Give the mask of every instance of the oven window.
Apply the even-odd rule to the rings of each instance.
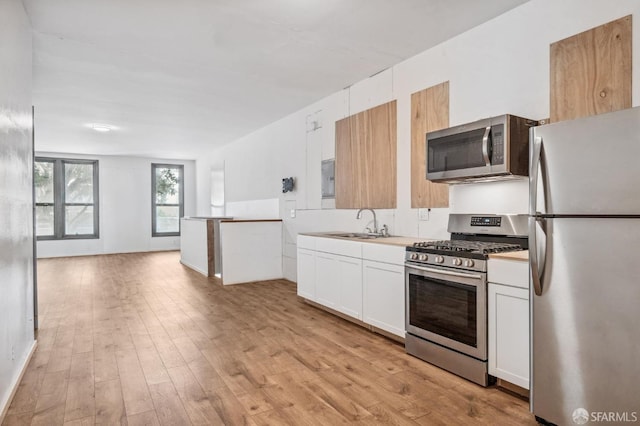
[[[485,166],[485,163],[482,150],[482,140],[485,132],[485,128],[479,129],[459,134],[451,135],[428,141],[428,172],[439,172],[472,168],[481,167]]]
[[[446,281],[442,281],[417,275],[409,274],[409,316],[410,324],[419,328],[473,347],[477,347],[477,287]]]

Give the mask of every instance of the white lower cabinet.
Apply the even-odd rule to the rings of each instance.
[[[362,319],[362,260],[345,256],[319,252],[316,252],[315,265],[316,270],[315,281],[316,285],[315,300],[316,302],[357,319]]]
[[[338,263],[337,259],[337,255],[319,252],[316,252],[315,262],[316,261],[315,269],[316,295],[315,301],[330,308],[337,310],[339,304],[340,294],[340,284]]]
[[[530,333],[529,322],[529,290],[527,289],[492,283],[488,283],[488,300],[489,350],[488,354],[489,364],[489,374],[529,390],[530,343],[529,339]]]
[[[379,244],[370,244],[319,237],[299,236],[297,253],[298,295],[305,298],[404,338],[404,247]]]
[[[404,266],[363,260],[363,321],[388,332],[403,337],[405,334],[405,311]]]
[[[315,300],[315,282],[316,278],[315,274],[315,251],[302,248],[297,249],[297,294],[300,296],[310,300]]]
[[[339,302],[337,310],[356,319],[362,320],[362,308],[363,302],[362,298],[363,290],[362,286],[363,282],[362,264],[362,260],[343,256],[337,256],[339,272]]]

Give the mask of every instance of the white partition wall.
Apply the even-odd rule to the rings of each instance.
[[[262,221],[249,221],[222,221],[220,226],[222,257],[223,285],[283,278],[282,265],[282,221],[278,220]]]
[[[335,158],[335,121],[391,100],[397,100],[397,208],[378,211],[379,222],[387,224],[391,234],[434,239],[449,238],[446,229],[448,213],[528,213],[528,181],[483,183],[450,186],[450,207],[433,209],[426,215],[411,207],[411,94],[445,81],[450,83],[450,122],[451,126],[506,113],[537,119],[549,118],[549,47],[551,43],[630,14],[637,20],[640,4],[637,0],[531,0],[489,21],[402,62],[316,102],[218,149],[205,150],[198,159],[199,176],[206,182],[212,163],[225,162],[225,198],[228,204],[279,197],[285,230],[284,261],[286,278],[296,280],[296,237],[297,233],[328,230],[360,232],[366,224],[356,220],[356,211],[323,209],[331,200],[321,200],[321,161]],[[633,66],[633,106],[640,105],[640,66]],[[285,194],[281,192],[281,179],[290,176],[296,179],[296,190]],[[640,31],[633,30],[633,56],[636,63],[640,57]],[[208,191],[198,191],[199,204],[208,209]],[[328,70],[341,64],[327,64]],[[226,211],[235,217],[244,216]]]
[[[206,276],[209,274],[208,257],[208,241],[207,220],[202,220],[181,218],[181,235],[180,239],[181,263],[197,271]]]
[[[12,395],[17,389],[18,384],[35,346],[34,335],[34,301],[32,197],[32,134],[31,130],[32,84],[32,38],[30,25],[22,2],[18,0],[2,0],[0,5],[0,214],[3,226],[0,242],[0,423],[2,423]]]

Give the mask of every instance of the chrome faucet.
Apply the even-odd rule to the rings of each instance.
[[[373,214],[373,218],[374,226],[373,233],[377,234],[380,231],[378,231],[376,215],[375,211],[373,209],[367,208],[366,209],[362,208],[363,209],[358,210],[356,219],[361,219],[362,215],[362,212],[365,210],[369,210]]]

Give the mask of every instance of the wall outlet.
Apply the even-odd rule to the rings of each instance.
[[[15,360],[15,348],[13,344],[11,347],[11,360]]]
[[[291,209],[290,212],[290,217],[292,218],[296,218],[296,209]]]
[[[418,211],[418,217],[419,221],[428,221],[429,219],[429,217],[430,209],[426,208],[419,208]]]

